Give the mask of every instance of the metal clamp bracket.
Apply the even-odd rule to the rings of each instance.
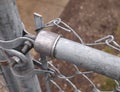
[[[36,38],[34,45],[35,50],[45,56],[49,56],[54,57],[54,49],[57,43],[61,36],[61,35],[56,34],[48,31],[43,31],[43,30],[39,32]]]

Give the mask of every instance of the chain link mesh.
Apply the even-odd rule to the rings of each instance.
[[[120,51],[120,45],[114,40],[114,36],[112,35],[108,35],[97,40],[92,43],[85,43],[82,38],[78,35],[76,31],[75,31],[69,26],[65,23],[59,18],[55,19],[47,23],[46,23],[44,27],[47,27],[56,26],[68,32],[72,32],[79,40],[81,44],[89,46],[100,45],[106,45],[110,47],[115,50]],[[74,70],[76,70],[74,74],[70,76],[66,76],[61,73],[52,63],[52,60],[50,63],[50,61],[48,62],[49,64],[52,68],[53,69],[57,72],[56,78],[57,76],[59,79],[63,79],[67,81],[74,89],[74,92],[81,92],[74,83],[73,83],[69,80],[77,75],[82,75],[88,82],[89,80],[89,82],[93,87],[93,92],[120,92],[120,91],[116,90],[118,91],[100,91],[92,81],[86,74],[93,73],[93,71],[81,72],[77,66],[75,65],[72,66],[76,69]],[[64,92],[60,86],[53,80],[50,81],[59,89],[59,92]],[[119,84],[119,82],[115,80],[114,81],[115,83],[118,88],[120,87]]]
[[[60,92],[65,92],[60,86],[60,85],[53,79],[58,78],[62,80],[65,80],[67,83],[68,84],[74,89],[74,92],[83,92],[70,80],[73,78],[77,76],[78,75],[80,75],[84,77],[93,87],[93,92],[114,92],[112,91],[100,91],[93,82],[87,75],[88,74],[94,73],[92,72],[94,71],[89,71],[81,72],[77,66],[75,65],[73,65],[73,66],[75,70],[74,74],[73,74],[70,76],[66,76],[63,74],[62,74],[60,70],[56,68],[54,64],[53,65],[52,61],[49,61],[45,60],[48,62],[46,62],[48,66],[47,67],[46,69],[49,69],[51,72],[51,69],[53,73],[54,71],[54,75],[51,74],[47,75],[49,79],[45,81],[50,81],[52,84],[56,86],[56,87],[59,91]],[[72,32],[79,40],[81,44],[89,46],[100,45],[106,45],[118,51],[120,51],[120,45],[114,40],[114,36],[113,35],[109,35],[104,37],[97,40],[92,43],[85,43],[82,38],[78,35],[76,31],[75,31],[69,26],[65,23],[59,18],[58,18],[56,19],[55,19],[45,24],[44,27],[47,27],[56,26],[68,32]],[[8,92],[8,90],[3,78],[2,77],[2,76],[0,76],[0,92]],[[114,80],[116,84],[116,85],[119,89],[119,82],[115,80]],[[40,61],[36,61],[39,62],[40,66],[42,66],[42,62],[41,64]],[[120,92],[120,91],[113,91],[116,92]],[[2,72],[0,72],[1,75],[2,75]]]

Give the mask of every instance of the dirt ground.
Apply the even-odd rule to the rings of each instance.
[[[65,6],[68,2],[70,0],[59,0],[59,2],[55,0],[17,0],[18,6],[19,11],[22,19],[28,31],[33,32],[35,30],[34,21],[33,13],[35,12],[38,13],[43,16],[43,20],[46,22],[47,22],[55,18],[59,17],[59,16],[63,10]]]
[[[118,0],[70,0],[70,1],[63,12],[60,17],[61,17],[63,21],[71,26],[82,38],[85,43],[92,43],[96,40],[108,35],[112,35],[115,37],[115,41],[117,41],[119,45],[120,43],[120,5],[120,1]],[[95,73],[95,77],[94,75],[90,75],[91,79],[93,79],[94,83],[102,90],[113,90],[113,88],[115,85],[114,81],[112,81],[109,79],[100,75],[97,75],[97,77]],[[91,88],[88,82],[89,81],[85,81],[84,78],[79,77],[75,80],[74,78],[73,80],[83,92],[92,92]],[[68,38],[76,41],[80,41],[72,34],[67,33],[69,32],[62,31],[58,28],[56,28],[54,32],[56,32],[56,31]],[[108,46],[99,45],[95,47],[113,54],[119,54],[119,52],[114,50],[110,48],[108,48]],[[61,70],[66,68],[61,64]],[[71,69],[72,71],[72,68],[68,68]],[[67,64],[66,65],[67,67]]]
[[[120,1],[118,0],[70,0],[70,1],[63,12],[60,17],[61,17],[63,21],[71,26],[82,38],[85,43],[92,43],[96,40],[108,35],[112,35],[115,37],[115,41],[117,41],[119,45],[120,43],[120,5]],[[103,90],[112,90],[115,85],[114,81],[112,81],[109,79],[100,75],[97,75],[97,77],[95,73],[95,76],[93,75],[88,76],[91,77],[97,86]],[[74,78],[73,80],[83,92],[92,92],[91,88],[88,82],[89,81],[86,81],[80,77],[79,77],[75,80]],[[69,32],[62,31],[58,28],[53,32],[57,32],[56,31],[68,38],[76,41],[80,41],[72,34],[67,33]],[[119,52],[114,50],[110,48],[108,48],[108,46],[99,45],[95,47],[113,54],[119,54]],[[61,66],[61,70],[66,68],[62,65]],[[68,68],[71,69],[72,71],[72,68]],[[67,64],[66,65],[67,67]]]

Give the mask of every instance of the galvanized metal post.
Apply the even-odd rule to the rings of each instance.
[[[34,71],[34,68],[32,60],[29,55],[30,54],[25,55],[27,56],[27,61],[24,61],[27,63],[23,63],[14,67],[13,70],[15,76],[17,80],[19,87],[19,91],[22,92],[42,92],[40,87],[38,79]]]
[[[0,0],[0,39],[3,40],[11,40],[16,38],[22,36],[23,26],[22,28],[22,23],[20,19],[16,5],[16,0]],[[8,85],[9,89],[10,92],[41,92],[40,85],[39,87],[39,82],[36,75],[33,76],[28,78],[24,79],[24,77],[23,78],[19,78],[13,75],[13,73],[10,68],[9,64],[6,62],[7,63],[2,63],[1,68],[3,72],[4,78],[5,78]],[[21,70],[18,70],[15,72],[20,76],[25,76],[28,73],[27,70],[32,70],[34,69],[34,67],[31,59],[30,56],[26,55],[28,56],[26,56],[29,60],[27,65],[19,67]],[[25,68],[26,68],[27,69],[23,71],[21,71]],[[29,68],[27,68],[25,67],[27,67]]]
[[[3,40],[10,40],[20,36],[22,36],[22,30],[21,21],[20,21],[18,13],[17,14],[16,8],[15,1],[11,0],[0,0],[0,39]],[[8,64],[2,64],[1,66],[2,72],[7,84],[8,88],[10,92],[20,92],[15,78],[12,73]]]

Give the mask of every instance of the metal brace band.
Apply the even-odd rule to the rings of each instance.
[[[54,50],[57,43],[61,36],[61,35],[56,34],[52,32],[46,31],[40,31],[36,38],[34,45],[34,47],[36,51],[43,55],[48,56],[54,57]]]

